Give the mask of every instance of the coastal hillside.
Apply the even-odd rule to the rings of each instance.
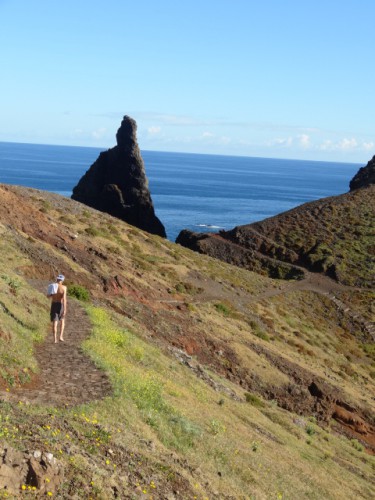
[[[375,404],[374,293],[369,286],[370,266],[369,226],[362,226],[363,207],[373,196],[373,186],[361,190],[366,196],[348,195],[351,204],[324,201],[315,218],[327,226],[320,237],[328,235],[328,226],[334,230],[333,261],[317,267],[302,267],[301,232],[292,238],[287,227],[271,239],[268,250],[261,244],[254,250],[287,271],[260,274],[184,248],[75,201],[50,193],[21,187],[0,185],[0,491],[4,498],[58,498],[227,499],[374,498]],[[65,275],[69,293],[65,343],[54,344],[50,331],[47,286],[59,272]],[[356,236],[350,240],[333,215],[346,212],[345,220],[357,213]],[[345,270],[340,255],[349,255],[353,241],[360,255]],[[270,219],[256,229],[259,234],[268,234]],[[221,245],[227,245],[226,234],[215,237]],[[301,279],[283,280],[286,272]],[[282,257],[288,248],[291,257]]]
[[[278,278],[302,278],[305,274],[305,270],[316,273],[321,273],[342,284],[361,287],[370,289],[374,287],[375,252],[374,242],[375,200],[375,184],[338,196],[326,198],[305,204],[264,221],[236,227],[229,231],[222,231],[218,234],[199,234],[184,230],[179,235],[177,242],[192,249],[223,260],[229,263]]]

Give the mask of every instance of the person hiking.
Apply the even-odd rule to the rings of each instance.
[[[65,325],[65,320],[67,309],[67,287],[62,284],[65,278],[61,273],[56,279],[56,283],[51,284],[48,288],[47,297],[51,297],[51,303],[50,316],[52,324],[52,332],[54,336],[54,342],[57,343],[58,324],[60,321],[60,341],[64,342],[64,337],[63,337]]]

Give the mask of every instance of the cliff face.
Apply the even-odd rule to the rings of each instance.
[[[136,137],[136,121],[125,115],[116,135],[117,146],[101,153],[99,157],[80,180],[73,190],[72,199],[114,216],[134,226],[153,234],[166,237],[165,228],[155,214],[146,176],[144,165]]]
[[[375,184],[375,156],[368,162],[368,164],[364,167],[360,168],[356,175],[353,178],[350,183],[350,191],[352,191],[361,188],[366,187],[372,184]]]

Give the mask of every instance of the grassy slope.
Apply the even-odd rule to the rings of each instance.
[[[338,196],[323,199],[308,203],[279,215],[251,225],[240,227],[240,231],[246,232],[248,227],[250,242],[252,229],[267,237],[282,248],[294,251],[299,255],[304,265],[312,269],[333,274],[341,282],[346,284],[373,287],[373,280],[375,263],[374,258],[374,206],[375,186],[371,186]],[[272,255],[272,248],[267,251]],[[288,261],[286,257],[280,259]]]
[[[375,490],[370,480],[374,471],[374,461],[357,441],[338,435],[331,426],[320,428],[311,414],[301,417],[280,408],[275,401],[266,401],[229,379],[226,370],[238,366],[247,373],[252,373],[266,386],[284,386],[289,377],[261,353],[251,348],[252,343],[266,348],[329,380],[334,380],[352,402],[371,406],[371,361],[360,340],[330,303],[310,292],[299,292],[256,301],[256,294],[281,287],[279,283],[196,254],[75,203],[58,197],[28,191],[23,193],[25,212],[32,215],[29,222],[0,210],[1,254],[0,304],[5,307],[0,316],[1,347],[0,365],[4,388],[9,389],[37,369],[31,351],[32,343],[46,333],[47,302],[25,279],[38,277],[48,280],[53,266],[66,273],[70,282],[83,284],[90,290],[92,299],[88,309],[93,326],[93,334],[83,347],[110,376],[115,391],[111,398],[72,409],[47,408],[4,402],[0,403],[0,437],[16,447],[52,451],[65,465],[65,480],[61,495],[76,493],[81,498],[112,498],[115,486],[124,498],[165,498],[174,491],[179,491],[182,498],[372,498]],[[241,401],[236,401],[202,381],[172,354],[175,347],[187,350],[211,378],[237,394]],[[13,192],[1,193],[9,204],[16,199]],[[353,373],[346,369],[349,354],[355,362]],[[68,205],[74,215],[67,215]],[[68,237],[79,234],[76,241]]]

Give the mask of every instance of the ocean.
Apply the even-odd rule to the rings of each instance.
[[[166,228],[168,239],[174,241],[181,229],[189,229],[196,231],[216,231],[254,222],[280,213],[306,202],[347,192],[350,180],[362,165],[360,164],[210,155],[147,151],[141,151],[156,213]],[[74,186],[98,156],[103,149],[98,148],[43,145],[0,142],[0,183],[20,185],[49,191],[70,197]]]

